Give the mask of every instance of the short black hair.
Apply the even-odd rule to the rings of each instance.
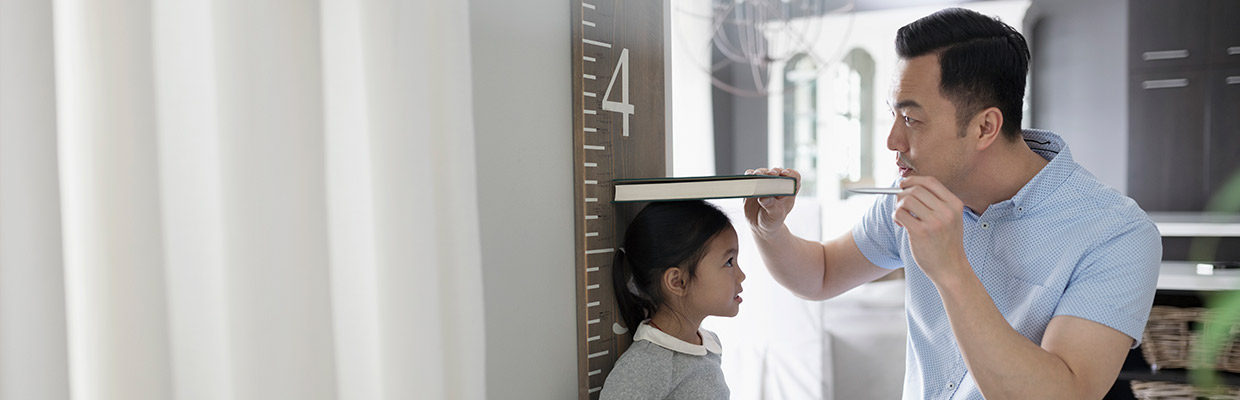
[[[645,206],[634,218],[625,232],[623,246],[616,252],[612,268],[612,283],[621,316],[631,335],[643,320],[650,318],[666,299],[660,285],[661,276],[668,268],[679,267],[686,273],[688,281],[692,282],[697,266],[708,250],[706,245],[715,237],[732,226],[728,216],[715,206],[700,200],[653,202]]]
[[[1024,36],[1006,23],[971,10],[959,8],[948,8],[917,20],[899,29],[895,43],[898,55],[905,59],[938,53],[941,71],[939,87],[946,97],[957,106],[957,123],[963,128],[973,115],[988,107],[997,107],[1005,117],[1001,131],[1011,140],[1019,139],[1026,79],[1031,54]]]

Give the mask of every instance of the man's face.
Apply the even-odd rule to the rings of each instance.
[[[932,54],[900,61],[889,101],[894,117],[894,122],[887,140],[888,148],[896,152],[901,177],[918,175],[935,177],[950,190],[956,191],[958,185],[963,183],[969,164],[969,140],[961,136],[954,104],[942,95],[939,89],[940,69],[937,55]]]

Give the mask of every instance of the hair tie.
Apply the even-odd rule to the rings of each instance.
[[[647,300],[651,300],[651,298],[642,291],[637,285],[632,276],[631,275],[627,282],[626,286],[629,292],[640,298]]]

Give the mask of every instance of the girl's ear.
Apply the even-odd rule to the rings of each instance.
[[[686,288],[687,287],[686,276],[681,268],[677,267],[668,268],[663,274],[661,282],[666,293],[675,297],[682,297],[687,293]]]

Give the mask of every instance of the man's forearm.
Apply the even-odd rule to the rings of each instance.
[[[825,260],[822,244],[797,237],[784,225],[774,232],[762,233],[755,229],[753,233],[761,256],[772,276],[776,281],[796,294],[805,298],[818,299],[823,298],[823,287],[825,268]]]
[[[981,392],[987,399],[1030,398],[1069,399],[1095,397],[1072,371],[1064,360],[1033,343],[1010,326],[976,276],[970,273],[955,279],[936,282],[955,337],[967,367],[972,373]]]

